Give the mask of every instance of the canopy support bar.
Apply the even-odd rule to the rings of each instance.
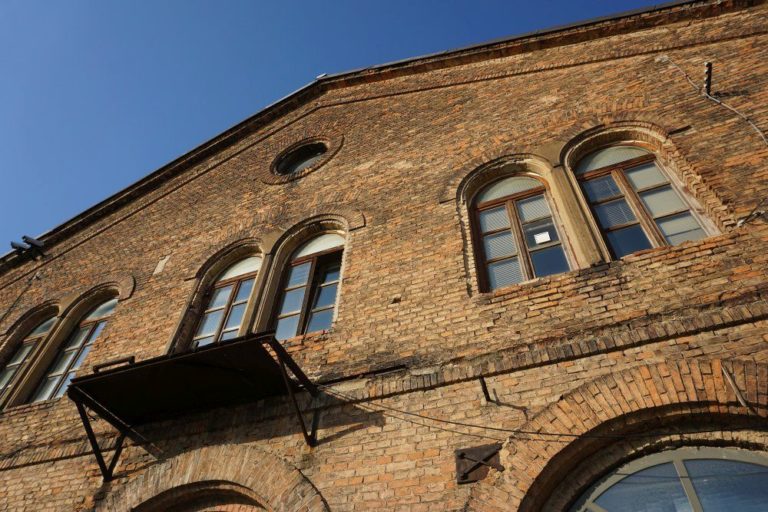
[[[125,437],[125,433],[121,431],[115,442],[114,453],[108,465],[105,460],[103,450],[99,445],[95,434],[92,427],[90,418],[82,402],[77,401],[75,402],[89,441],[103,477],[103,482],[110,482],[113,478],[113,473],[123,449]]]

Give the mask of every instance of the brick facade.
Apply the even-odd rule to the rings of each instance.
[[[713,91],[768,131],[768,7],[761,1],[707,1],[682,4],[322,79],[200,147],[46,235],[46,258],[38,260],[7,255],[0,266],[0,362],[4,363],[26,333],[48,314],[61,318],[16,380],[0,417],[0,510],[454,511],[565,510],[593,481],[624,461],[676,446],[728,446],[768,453],[765,419],[768,414],[768,231],[763,217],[739,224],[767,194],[768,147],[745,121],[696,93],[679,69],[701,81],[705,62],[713,62]],[[107,297],[118,296],[117,308],[77,375],[88,375],[94,365],[130,355],[139,361],[184,349],[199,316],[206,291],[217,273],[246,253],[264,256],[246,329],[259,332],[270,328],[283,269],[294,248],[322,229],[344,233],[346,240],[336,317],[330,330],[284,340],[285,347],[313,381],[322,384],[321,397],[298,396],[303,409],[321,411],[317,447],[307,447],[286,397],[151,424],[127,444],[112,481],[104,483],[74,406],[68,398],[25,404],[24,397],[83,314]],[[699,241],[645,250],[611,262],[570,175],[577,159],[601,144],[635,141],[651,149],[704,222],[709,236]],[[481,291],[470,218],[472,194],[495,177],[516,172],[535,173],[547,182],[573,270],[488,292]],[[504,468],[473,484],[456,484],[455,449],[500,442]],[[323,141],[330,149],[318,164],[291,177],[273,174],[274,157],[307,139]],[[94,421],[97,437],[109,455],[117,433],[105,421]],[[741,404],[728,375],[748,405]]]

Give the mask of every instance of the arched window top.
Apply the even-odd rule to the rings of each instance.
[[[345,242],[344,237],[338,234],[332,233],[326,233],[313,238],[306,242],[296,250],[291,259],[294,260],[343,246]]]
[[[588,155],[580,160],[577,165],[575,171],[577,175],[636,158],[648,155],[651,152],[636,146],[621,145],[617,146],[613,146],[598,150]]]
[[[84,318],[82,322],[84,323],[93,321],[109,316],[113,313],[116,306],[118,302],[118,298],[113,298],[104,302],[96,307]]]
[[[571,507],[570,512],[629,512],[655,510],[666,510],[698,512],[713,510],[737,510],[747,512],[763,511],[768,500],[768,458],[756,452],[735,449],[687,447],[646,456],[631,462],[617,469],[596,483]]]
[[[28,361],[33,351],[37,346],[46,336],[58,318],[52,317],[41,322],[30,332],[25,336],[21,343],[12,354],[0,371],[0,399],[4,396],[10,388],[15,376],[19,371]]]
[[[49,318],[41,323],[32,331],[27,335],[25,339],[42,336],[48,333],[53,325],[57,319],[57,317],[53,317]]]
[[[491,184],[481,191],[477,198],[477,203],[483,203],[520,193],[529,190],[539,188],[543,186],[541,182],[533,178],[524,176],[515,176],[506,178]]]
[[[244,275],[257,272],[261,268],[262,262],[262,257],[257,255],[245,258],[235,263],[220,274],[216,281],[218,282],[230,279]]]

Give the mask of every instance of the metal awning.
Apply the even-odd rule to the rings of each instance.
[[[307,428],[293,392],[303,388],[314,397],[318,391],[271,333],[259,335],[252,335],[212,345],[190,352],[163,356],[135,363],[131,358],[124,358],[94,367],[94,373],[71,381],[67,394],[76,404],[105,481],[111,480],[125,437],[135,435],[143,439],[133,428],[145,424],[221,407],[243,404],[274,396],[289,395],[299,419],[306,442],[313,447],[316,441],[316,415],[313,419],[310,432]],[[117,439],[114,457],[107,465],[92,429],[86,407],[114,426],[120,433]],[[295,379],[288,377],[288,369]]]

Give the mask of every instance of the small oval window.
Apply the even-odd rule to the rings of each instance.
[[[301,146],[287,153],[280,158],[276,164],[275,168],[275,172],[280,175],[288,175],[302,171],[314,165],[328,150],[327,146],[321,142],[313,142]]]

